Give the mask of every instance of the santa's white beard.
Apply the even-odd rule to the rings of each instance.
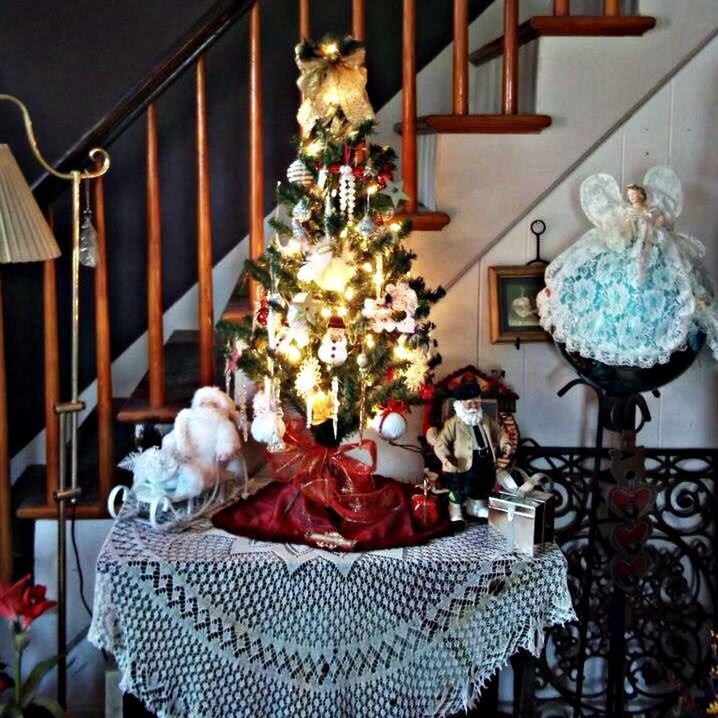
[[[470,426],[476,426],[483,420],[483,411],[481,407],[472,409],[467,408],[464,401],[454,401],[454,409],[456,414],[460,421]]]

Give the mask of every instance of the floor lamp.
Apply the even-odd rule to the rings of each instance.
[[[78,483],[78,415],[85,406],[79,399],[78,380],[79,328],[80,205],[80,186],[82,181],[101,177],[109,168],[109,156],[103,149],[94,149],[89,153],[93,169],[85,171],[58,172],[45,160],[38,147],[28,109],[20,100],[10,95],[0,94],[0,100],[14,104],[22,113],[28,142],[36,160],[49,174],[72,183],[72,223],[71,386],[70,400],[56,405],[55,410],[58,417],[60,450],[58,488],[56,492],[58,535],[57,582],[58,624],[57,633],[58,653],[61,657],[58,667],[58,703],[66,708],[66,504],[76,502],[80,494]],[[59,256],[60,252],[49,227],[7,145],[0,145],[0,263],[48,260]],[[0,451],[3,455],[0,460],[0,545],[11,541],[10,518],[10,482],[7,452],[7,420],[2,333],[0,327]],[[69,441],[70,469],[68,487],[66,456],[67,437],[66,428],[68,418],[70,425]],[[9,580],[12,569],[11,565],[1,567],[5,578]]]

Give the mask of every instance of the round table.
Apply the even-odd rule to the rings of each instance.
[[[503,538],[491,528],[479,525],[419,547],[343,555],[308,547],[258,542],[225,534],[205,522],[181,533],[155,530],[141,520],[120,520],[113,527],[98,558],[94,613],[89,636],[93,644],[114,653],[122,675],[121,689],[137,696],[159,716],[338,718],[398,718],[451,715],[473,704],[486,680],[520,648],[538,653],[546,627],[574,619],[566,578],[566,561],[556,545],[543,545],[532,559],[510,552]]]

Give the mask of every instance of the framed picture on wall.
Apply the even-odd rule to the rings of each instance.
[[[540,325],[536,303],[536,297],[545,285],[544,280],[545,264],[540,264],[515,266],[497,266],[489,267],[489,312],[492,343],[514,343],[518,339],[523,342],[550,341],[551,337]]]

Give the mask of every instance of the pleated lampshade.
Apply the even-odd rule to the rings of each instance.
[[[8,145],[0,144],[0,264],[5,263],[31,262],[52,259],[60,255],[59,247]]]

